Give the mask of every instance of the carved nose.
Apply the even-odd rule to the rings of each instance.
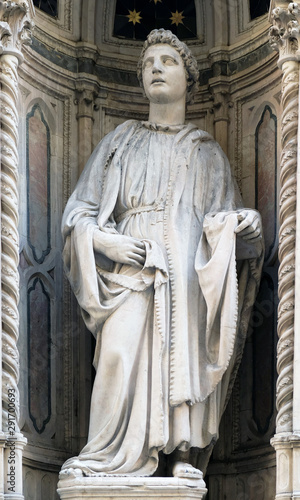
[[[162,70],[161,66],[159,62],[154,62],[152,69],[152,73],[161,73],[162,71]]]

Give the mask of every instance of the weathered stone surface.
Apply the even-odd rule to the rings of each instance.
[[[58,490],[61,500],[129,500],[133,499],[138,500],[142,499],[149,500],[159,499],[182,500],[189,500],[196,499],[201,500],[206,497],[207,490],[203,480],[187,480],[176,478],[110,478],[106,477],[100,478],[74,477],[69,479],[61,479],[58,484]]]

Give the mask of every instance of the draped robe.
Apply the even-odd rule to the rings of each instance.
[[[64,242],[63,256],[66,272],[78,301],[87,327],[96,336],[95,364],[96,376],[92,395],[88,443],[78,456],[68,460],[63,467],[81,468],[85,474],[152,475],[158,466],[158,451],[170,454],[174,449],[187,450],[191,447],[204,448],[217,438],[219,423],[242,351],[250,313],[258,286],[263,256],[254,254],[236,265],[236,238],[235,234],[241,202],[233,181],[227,158],[212,137],[191,124],[179,127],[164,127],[146,122],[128,121],[106,136],[94,151],[65,209],[62,226]],[[128,235],[145,241],[146,261],[142,269],[114,262],[93,250],[93,232],[98,229],[107,233]]]

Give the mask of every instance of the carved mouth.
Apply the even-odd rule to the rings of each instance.
[[[165,81],[163,79],[157,78],[153,80],[152,83],[152,84],[155,83],[165,83]]]

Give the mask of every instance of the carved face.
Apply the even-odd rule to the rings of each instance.
[[[143,84],[146,95],[150,102],[162,104],[178,102],[185,98],[187,87],[187,80],[186,73],[183,61],[179,53],[173,48],[167,44],[158,44],[149,47],[145,53],[143,63]]]

